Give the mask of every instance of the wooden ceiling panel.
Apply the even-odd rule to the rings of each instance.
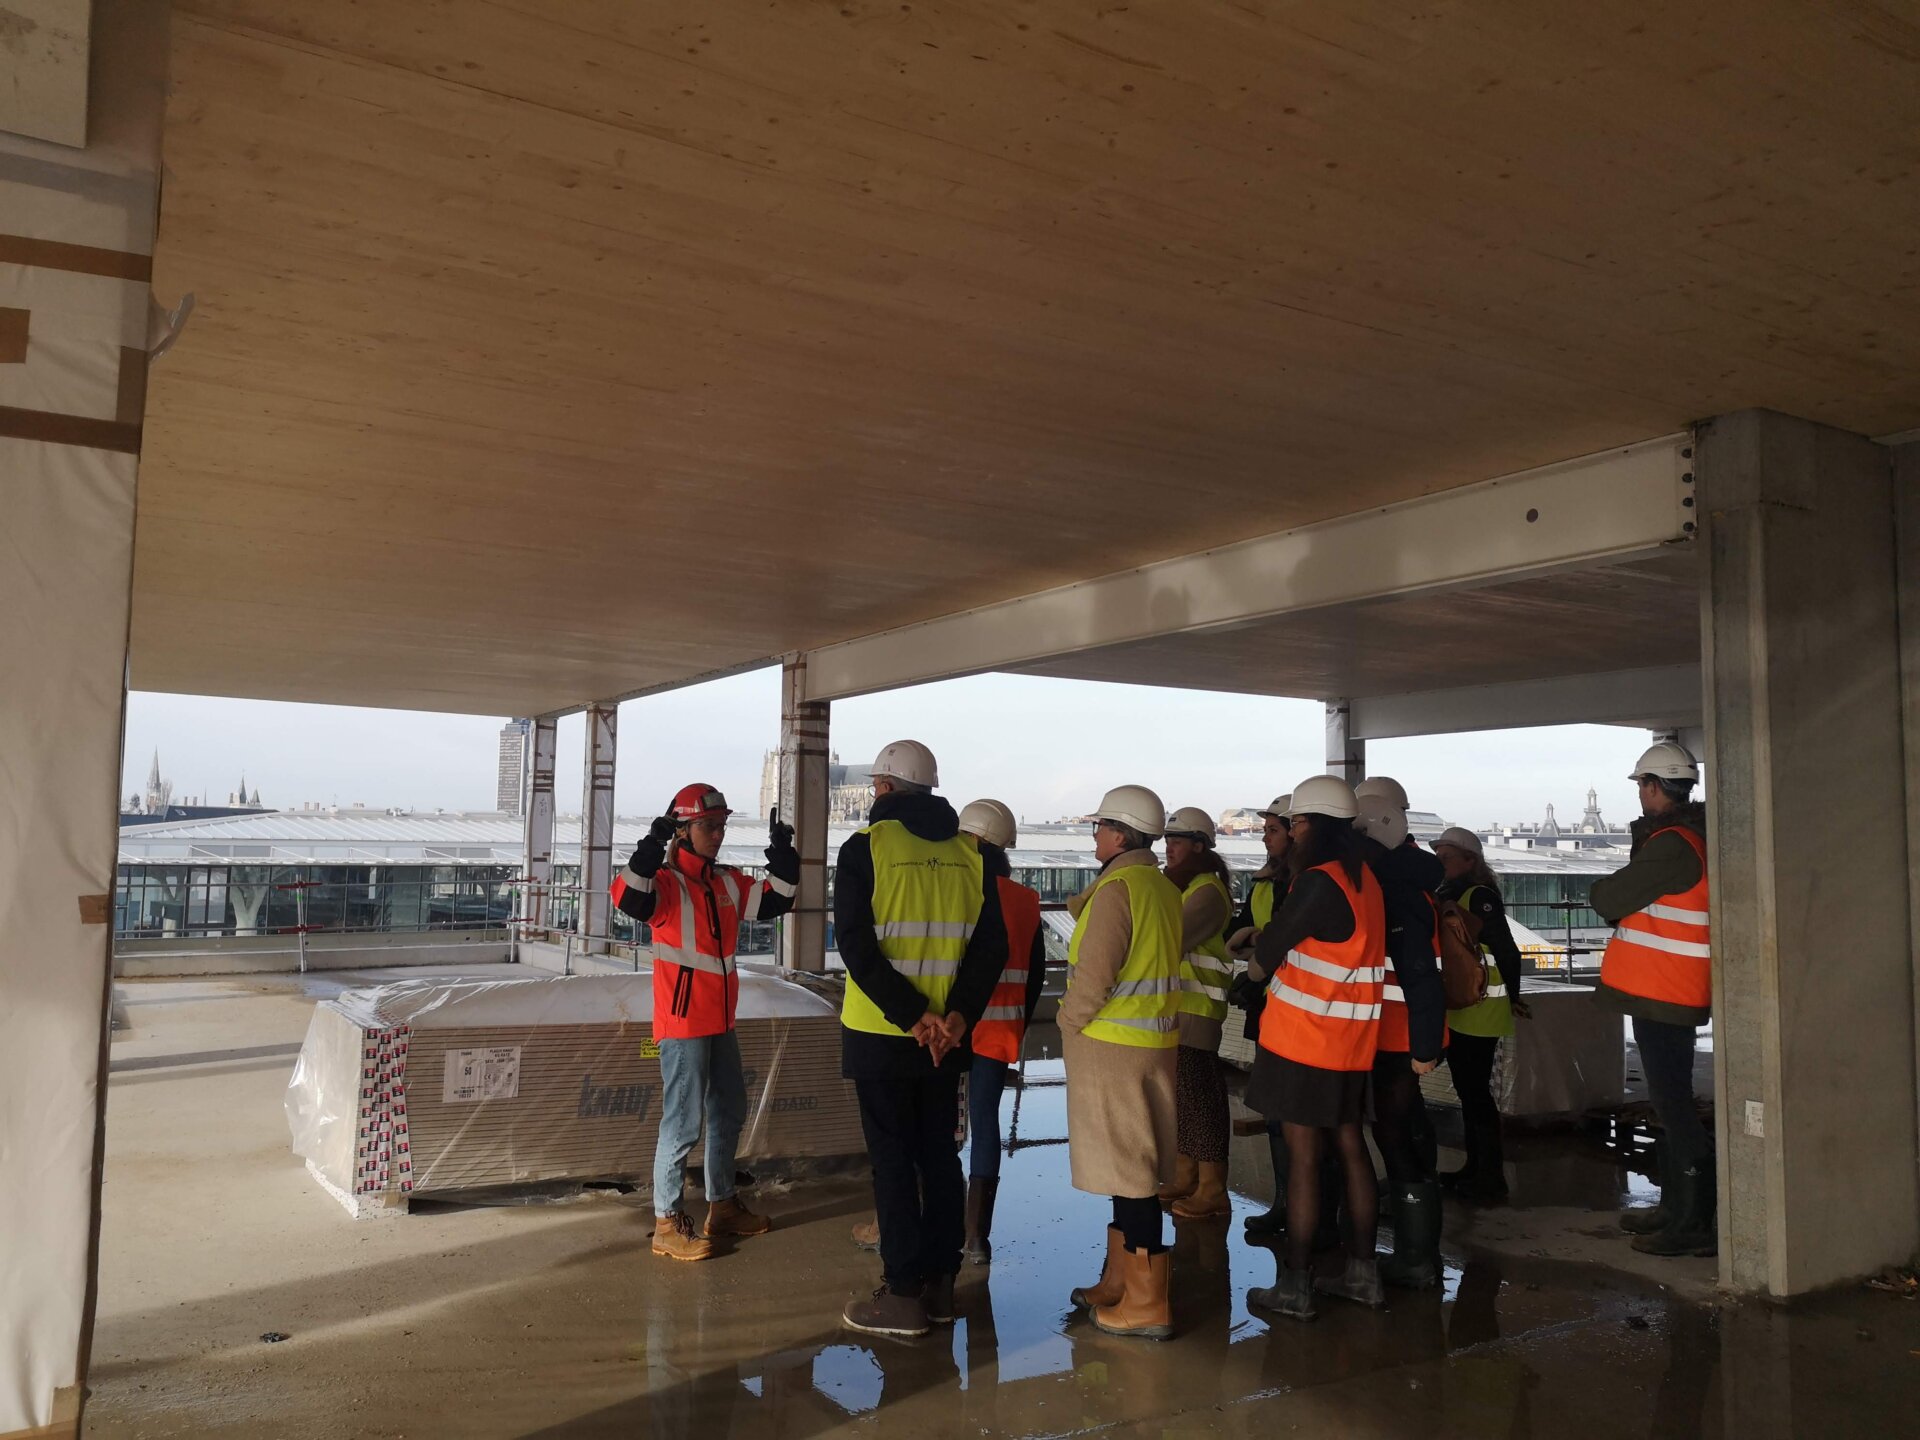
[[[924,5],[443,1],[393,8],[327,0],[178,0],[158,290],[198,295],[193,326],[153,374],[141,484],[133,663],[139,687],[521,714],[660,684],[1671,431],[1698,417],[1760,403],[1872,434],[1920,422],[1916,36],[1882,14],[1755,0],[1734,27],[1631,5],[1158,4],[1103,11],[1058,0]]]

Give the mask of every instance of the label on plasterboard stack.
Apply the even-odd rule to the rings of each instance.
[[[520,1046],[495,1046],[446,1051],[442,1103],[457,1103],[513,1099],[517,1097],[521,1052]]]

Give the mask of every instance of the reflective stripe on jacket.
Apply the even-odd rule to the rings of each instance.
[[[922,839],[897,820],[883,820],[866,827],[874,873],[872,911],[875,933],[882,956],[926,998],[933,1013],[942,1014],[983,905],[984,871],[982,857],[972,845],[957,837],[936,841]],[[840,1019],[850,1029],[897,1037],[907,1033],[887,1020],[877,1005],[849,977]]]
[[[1132,932],[1129,951],[1101,1008],[1081,1033],[1088,1038],[1145,1048],[1173,1048],[1178,1044],[1177,1022],[1182,931],[1181,894],[1155,865],[1130,865],[1109,871],[1097,881],[1079,915],[1069,950],[1069,986],[1079,963],[1082,938],[1100,890],[1117,883],[1125,889],[1130,907]]]
[[[1026,1025],[1026,998],[1033,944],[1041,923],[1040,896],[1033,890],[1004,876],[996,878],[1008,940],[1007,961],[980,1021],[972,1031],[972,1047],[975,1054],[1013,1064],[1018,1062]]]
[[[1355,918],[1352,936],[1339,942],[1305,938],[1288,954],[1287,961],[1268,982],[1269,998],[1261,1017],[1259,1045],[1273,1054],[1307,1065],[1334,1071],[1370,1070],[1376,1054],[1385,968],[1386,923],[1383,893],[1370,868],[1363,865],[1357,887],[1337,861],[1314,867],[1337,883]]]
[[[1179,974],[1179,1011],[1217,1022],[1224,1021],[1228,1010],[1227,991],[1232,978],[1233,963],[1226,946],[1226,925],[1224,921],[1220,931],[1181,956]],[[1233,908],[1230,890],[1217,874],[1206,872],[1193,877],[1183,893],[1183,898],[1209,886],[1219,891],[1225,903],[1225,913],[1229,923]]]
[[[1655,1001],[1694,1008],[1711,1006],[1710,888],[1707,875],[1705,843],[1700,835],[1685,826],[1670,826],[1653,834],[1677,833],[1700,859],[1700,879],[1686,891],[1669,895],[1621,919],[1603,954],[1601,984],[1617,991]]]

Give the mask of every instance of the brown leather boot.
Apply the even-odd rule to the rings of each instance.
[[[1199,1182],[1199,1168],[1195,1160],[1184,1154],[1177,1154],[1174,1178],[1159,1188],[1158,1197],[1163,1207],[1170,1206],[1175,1200],[1192,1194]]]
[[[1207,1219],[1231,1216],[1232,1204],[1226,1186],[1227,1168],[1225,1164],[1213,1162],[1200,1162],[1197,1168],[1198,1174],[1197,1184],[1191,1193],[1174,1201],[1170,1212],[1178,1219]]]
[[[738,1196],[710,1203],[702,1233],[707,1238],[745,1238],[766,1233],[771,1227],[770,1219],[751,1210]]]
[[[1110,1225],[1107,1229],[1107,1250],[1100,1277],[1094,1286],[1077,1288],[1072,1291],[1070,1297],[1074,1307],[1087,1308],[1118,1303],[1124,1293],[1119,1260],[1125,1249],[1123,1235],[1119,1228]]]
[[[1147,1250],[1123,1249],[1118,1261],[1123,1283],[1123,1295],[1117,1303],[1094,1308],[1092,1316],[1097,1327],[1108,1334],[1163,1339],[1172,1335],[1170,1296],[1170,1251],[1151,1254]]]
[[[653,1253],[682,1261],[698,1261],[711,1258],[715,1251],[711,1241],[697,1234],[691,1218],[683,1211],[677,1210],[668,1215],[657,1217],[651,1245]]]

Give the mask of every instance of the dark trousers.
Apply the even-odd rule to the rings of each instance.
[[[1010,1068],[1004,1061],[975,1055],[971,1062],[967,1077],[970,1144],[969,1179],[997,1179],[1000,1173],[1001,1155],[1000,1104]]]
[[[1454,1086],[1461,1103],[1468,1170],[1498,1175],[1504,1162],[1499,1110],[1492,1094],[1492,1078],[1499,1042],[1497,1038],[1452,1033],[1446,1055]]]
[[[1669,1177],[1687,1170],[1711,1166],[1711,1141],[1698,1115],[1693,1088],[1696,1031],[1694,1027],[1635,1017],[1631,1025],[1648,1085],[1650,1101],[1662,1125],[1666,1150],[1662,1174]]]
[[[965,1183],[955,1143],[959,1076],[954,1070],[921,1077],[856,1079],[854,1083],[872,1171],[884,1277],[890,1290],[916,1296],[929,1278],[958,1273],[964,1236]]]

